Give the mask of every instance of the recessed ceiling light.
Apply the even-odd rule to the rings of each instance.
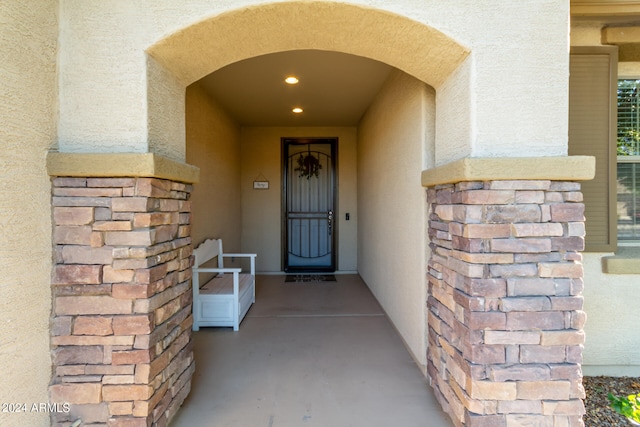
[[[292,85],[296,84],[300,81],[299,80],[297,77],[293,76],[290,76],[285,79],[285,81],[286,83]]]
[[[302,113],[303,111],[303,109],[299,107],[296,107],[292,109],[292,112],[298,114]]]

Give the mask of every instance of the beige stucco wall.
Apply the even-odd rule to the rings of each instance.
[[[435,142],[435,93],[427,85],[399,71],[394,71],[360,123],[358,137],[358,207],[360,214],[358,241],[359,251],[358,270],[400,333],[419,364],[426,366],[426,296],[427,292],[426,269],[428,253],[426,230],[427,209],[425,189],[421,185],[420,174],[425,165],[432,163],[433,159],[423,158],[423,153],[428,153]]]
[[[566,87],[568,60],[566,53],[569,3],[550,0],[531,2],[461,0],[444,4],[438,0],[399,0],[384,3],[377,0],[273,2],[268,0],[161,2],[150,0],[109,2],[78,0],[62,0],[60,46],[61,94],[60,146],[64,151],[145,151],[149,149],[179,160],[184,159],[184,140],[181,136],[180,85],[184,86],[231,61],[274,51],[301,48],[338,50],[383,60],[443,90],[437,99],[450,107],[438,112],[438,146],[457,145],[455,150],[444,151],[439,163],[466,156],[522,156],[521,147],[526,145],[530,156],[562,155],[566,153],[567,117]],[[144,54],[148,49],[157,63],[149,63]],[[308,12],[312,18],[299,22],[294,21]],[[283,18],[297,25],[282,25]],[[198,31],[181,31],[193,25]],[[471,52],[461,68],[457,66]],[[538,102],[520,102],[533,98]]]
[[[638,291],[640,287],[640,274],[607,274],[602,272],[602,257],[614,255],[609,253],[584,253],[585,278],[584,299],[584,309],[587,314],[587,322],[585,326],[584,371],[586,375],[617,375],[640,376],[640,333],[637,328],[638,320]]]
[[[596,46],[601,45],[601,26],[593,22],[575,22],[577,23],[572,23],[570,31],[570,40],[571,46]]]
[[[281,137],[338,137],[338,204],[336,212],[338,240],[337,245],[337,269],[341,272],[356,272],[358,252],[357,241],[358,213],[357,199],[356,128],[340,127],[313,128],[308,127],[243,127],[241,131],[241,182],[242,204],[242,248],[244,252],[257,253],[257,270],[263,272],[282,272],[281,216],[282,208]],[[269,190],[253,190],[253,180],[265,180],[269,181]],[[345,212],[351,213],[349,222],[345,220]]]
[[[194,84],[188,87],[186,95],[186,151],[187,163],[200,168],[200,181],[194,185],[192,196],[192,240],[195,246],[208,238],[222,238],[225,252],[235,252],[240,250],[241,222],[240,173],[240,128],[226,112],[205,92],[200,84]]]
[[[0,270],[2,274],[0,289],[0,379],[0,403],[26,403],[28,413],[8,413],[0,410],[0,426],[44,426],[49,424],[48,413],[30,412],[32,403],[46,403],[48,399],[47,387],[51,377],[51,361],[49,349],[49,321],[51,309],[50,277],[51,271],[51,188],[44,161],[47,150],[55,145],[57,111],[56,107],[57,87],[56,63],[58,10],[56,1],[42,2],[36,7],[28,2],[11,0],[0,2],[0,55],[2,62],[0,69],[0,140],[2,147],[0,158],[0,257]]]

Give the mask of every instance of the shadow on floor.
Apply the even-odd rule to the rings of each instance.
[[[231,328],[204,328],[194,334],[196,369],[192,382],[191,393],[172,422],[171,427],[213,426],[236,427],[330,426],[341,427],[413,426],[448,427],[452,425],[435,400],[431,389],[372,294],[357,275],[337,275],[337,282],[301,283],[284,283],[284,276],[261,276],[257,278],[256,302],[241,325],[240,331],[234,333]]]

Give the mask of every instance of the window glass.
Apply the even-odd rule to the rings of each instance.
[[[632,79],[618,80],[617,98],[618,102],[617,153],[617,222],[618,238],[620,243],[628,242],[640,242],[640,80]]]

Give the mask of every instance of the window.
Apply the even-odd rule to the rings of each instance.
[[[618,81],[617,96],[618,116],[617,125],[617,203],[616,207],[617,219],[617,235],[619,244],[640,243],[640,80],[634,79],[622,79]]]
[[[596,46],[592,47],[572,47],[571,51],[569,87],[569,155],[587,155],[596,157],[596,172],[593,180],[581,182],[584,197],[586,224],[585,250],[589,252],[614,253],[602,257],[602,272],[614,274],[640,274],[640,164],[640,79],[619,79],[618,68],[618,51],[616,46]],[[640,67],[632,69],[626,66],[627,73],[634,77],[640,74]]]

